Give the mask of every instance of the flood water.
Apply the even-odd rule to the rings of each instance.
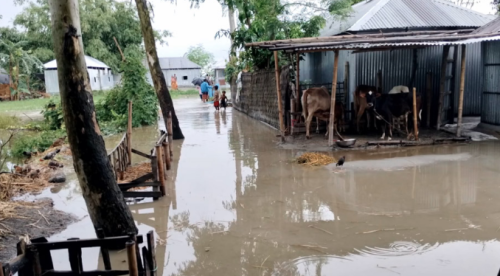
[[[174,142],[174,163],[169,175],[169,196],[153,202],[147,200],[130,206],[142,235],[153,229],[159,242],[156,254],[159,275],[439,275],[496,275],[500,267],[500,242],[496,239],[500,234],[500,167],[496,161],[500,156],[500,143],[486,142],[465,145],[339,153],[332,153],[336,158],[346,154],[346,164],[342,169],[333,165],[317,168],[294,164],[290,161],[300,152],[276,148],[276,131],[231,109],[218,113],[197,98],[176,100],[175,104],[186,140]],[[96,237],[77,183],[73,180],[64,186],[46,191],[41,195],[54,198],[56,208],[74,213],[81,219],[50,240],[59,240],[73,237],[90,238]],[[147,152],[157,139],[158,131],[154,126],[134,130],[133,147]],[[88,249],[84,255],[84,269],[103,268],[98,249]],[[53,252],[56,269],[69,269],[66,252]],[[113,254],[114,268],[126,267],[124,251]],[[111,149],[121,136],[107,138],[107,147]]]

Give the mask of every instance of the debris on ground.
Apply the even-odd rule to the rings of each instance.
[[[132,181],[140,177],[152,172],[151,162],[143,162],[145,163],[140,163],[133,166],[129,166],[124,173],[124,175],[123,180],[118,180],[118,183],[127,183]]]
[[[314,166],[321,166],[326,165],[337,162],[334,158],[326,154],[322,153],[304,153],[299,157],[295,160],[298,164],[302,164]]]

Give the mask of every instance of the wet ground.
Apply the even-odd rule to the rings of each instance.
[[[231,109],[218,113],[195,98],[175,100],[175,104],[186,140],[174,142],[174,164],[169,176],[169,192],[172,196],[153,202],[143,202],[130,205],[142,234],[154,229],[159,242],[156,255],[159,275],[439,275],[496,275],[500,267],[500,242],[496,239],[500,234],[500,168],[496,162],[500,156],[500,142],[484,142],[461,145],[345,152],[347,163],[341,168],[330,166],[315,168],[295,164],[291,161],[302,152],[277,148],[276,131]],[[65,186],[48,190],[38,197],[46,196],[54,199],[55,208],[75,214],[80,220],[49,239],[58,240],[74,237],[91,238],[95,236],[77,181],[72,180]],[[154,127],[133,130],[133,147],[147,152],[156,140],[159,131]],[[103,268],[97,249],[84,250],[84,269]],[[56,269],[69,269],[65,251],[55,251],[53,255]],[[113,254],[114,268],[126,267],[124,251]],[[122,137],[107,138],[109,149]]]

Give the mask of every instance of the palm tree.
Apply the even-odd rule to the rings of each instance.
[[[29,93],[29,78],[34,69],[38,71],[42,68],[43,64],[39,59],[32,55],[30,50],[24,50],[23,46],[27,45],[27,41],[13,42],[5,39],[3,40],[0,39],[0,48],[4,52],[0,54],[0,65],[8,66],[10,77],[11,101],[15,97],[19,100],[19,93]],[[26,88],[19,85],[21,76],[26,78]]]

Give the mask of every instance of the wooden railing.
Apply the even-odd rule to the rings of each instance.
[[[44,237],[32,239],[29,245],[24,241],[18,242],[18,256],[4,265],[0,264],[0,276],[10,276],[18,273],[19,276],[68,275],[156,275],[157,268],[155,252],[155,247],[154,232],[150,231],[147,235],[146,245],[139,251],[139,244],[144,242],[142,235],[137,236],[133,234],[126,236],[81,240],[77,238],[71,238],[65,241],[50,242]],[[84,271],[82,259],[82,248],[100,247],[102,258],[105,270],[100,270]],[[109,250],[116,249],[126,247],[129,270],[113,270],[111,264]],[[55,271],[51,251],[67,249],[71,271]],[[98,234],[104,236],[102,230],[98,228]]]

